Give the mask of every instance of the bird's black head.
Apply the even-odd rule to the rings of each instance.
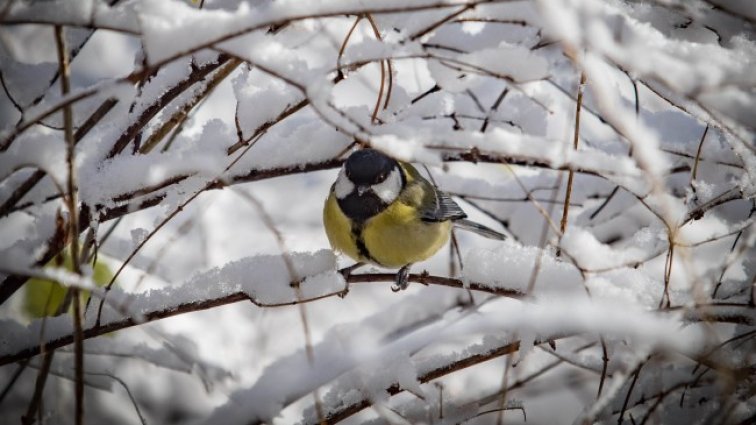
[[[399,167],[397,161],[374,149],[362,149],[351,154],[346,161],[345,170],[346,174],[350,181],[359,186],[371,186],[384,181],[395,167]]]

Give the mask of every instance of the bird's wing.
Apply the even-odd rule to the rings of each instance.
[[[457,220],[466,218],[466,215],[456,202],[447,194],[439,190],[419,173],[415,167],[408,163],[401,163],[402,167],[407,174],[408,182],[407,186],[403,192],[402,202],[417,208],[420,219],[427,222],[439,222],[451,220]]]
[[[420,216],[423,221],[434,222],[440,222],[450,220],[459,220],[468,217],[455,201],[447,194],[435,189],[431,193],[433,198],[432,202],[425,202],[420,212]]]

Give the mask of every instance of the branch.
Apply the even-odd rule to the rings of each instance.
[[[422,384],[429,382],[433,380],[487,361],[496,358],[513,353],[519,350],[520,344],[519,340],[508,344],[501,345],[486,352],[482,353],[476,353],[433,369],[419,376],[417,380]],[[363,398],[357,401],[349,403],[342,407],[331,411],[327,413],[324,423],[329,424],[335,424],[365,409],[373,404],[371,400],[367,398]],[[396,395],[406,390],[397,383],[394,383],[385,389],[386,393],[390,396]],[[534,341],[537,346],[547,341]]]
[[[75,142],[73,128],[73,111],[71,105],[67,105],[63,109],[64,133],[66,145],[67,182],[66,193],[66,201],[69,214],[67,232],[70,236],[70,249],[74,274],[81,275],[79,256],[78,203],[77,199],[75,157]],[[77,288],[69,288],[73,303],[74,338],[75,354],[75,424],[80,425],[84,424],[84,381],[83,376],[84,370],[83,341],[81,335],[81,322],[80,295]],[[62,96],[67,95],[70,90],[70,70],[68,53],[66,45],[63,27],[58,25],[54,29],[59,67],[60,83]]]
[[[138,118],[120,135],[107,155],[107,158],[112,158],[121,152],[128,144],[149,122],[153,118],[173,100],[197,82],[205,78],[206,76],[220,67],[231,59],[226,55],[220,54],[215,62],[210,62],[198,67],[193,67],[192,72],[184,79],[164,92],[156,101],[142,111]]]
[[[292,306],[315,301],[335,296],[344,296],[344,290],[338,290],[312,297],[283,302],[271,303],[262,302],[241,291],[229,293],[219,297],[168,306],[145,313],[138,319],[131,317],[127,317],[97,326],[92,326],[82,330],[82,336],[84,340],[92,338],[116,331],[179,315],[205,310],[242,301],[248,301],[261,308],[270,308]],[[428,285],[434,285],[458,288],[467,288],[477,291],[515,298],[523,298],[523,294],[517,291],[504,288],[490,287],[481,283],[471,283],[466,285],[462,280],[424,273],[409,275],[408,281]],[[42,344],[25,348],[12,353],[0,356],[0,366],[32,357],[41,353],[69,345],[74,342],[74,334],[67,334]],[[346,281],[350,284],[386,282],[395,282],[397,276],[393,273],[351,274]]]
[[[174,54],[153,64],[154,67],[160,67],[182,57],[190,55],[207,48],[211,48],[226,41],[245,35],[258,30],[282,27],[296,21],[346,16],[364,15],[368,14],[376,15],[392,14],[406,12],[417,12],[431,10],[452,8],[467,5],[474,7],[480,4],[510,2],[515,0],[479,0],[463,1],[442,1],[434,3],[416,5],[411,3],[405,6],[367,7],[360,5],[352,9],[346,8],[339,10],[327,10],[314,13],[309,13],[277,18],[255,23],[249,26],[214,38]]]
[[[14,190],[10,197],[0,206],[0,218],[12,212],[17,203],[32,189],[39,183],[46,174],[43,170],[37,170]],[[103,119],[118,102],[117,98],[109,98],[103,102],[81,126],[77,130],[74,134],[74,143],[78,144],[83,138],[97,123]]]
[[[185,103],[172,116],[162,123],[162,125],[150,135],[149,139],[142,145],[139,151],[143,154],[148,153],[159,143],[162,141],[169,132],[180,125],[187,117],[190,111],[196,107],[202,101],[208,97],[218,85],[226,79],[241,63],[238,59],[233,58],[220,68],[198,93]]]

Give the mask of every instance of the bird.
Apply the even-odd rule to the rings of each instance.
[[[399,269],[392,291],[396,292],[407,288],[410,267],[415,263],[431,257],[448,241],[453,226],[472,231],[491,239],[504,240],[506,236],[481,224],[468,220],[466,214],[452,198],[423,177],[412,164],[393,158],[376,149],[364,148],[354,151],[344,162],[324,204],[323,217],[324,226],[330,245],[334,250],[345,254],[357,262],[350,270],[367,263],[390,269]]]

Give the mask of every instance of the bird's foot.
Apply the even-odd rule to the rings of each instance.
[[[365,265],[366,264],[362,262],[358,262],[354,264],[354,265],[340,269],[339,271],[342,275],[345,281],[345,288],[337,295],[341,298],[344,298],[348,293],[350,288],[349,285],[349,278],[352,272],[357,269]]]
[[[393,292],[397,292],[401,290],[405,290],[408,287],[409,283],[408,279],[409,275],[410,268],[413,264],[408,264],[404,266],[397,272],[395,285],[392,285],[391,289]]]

